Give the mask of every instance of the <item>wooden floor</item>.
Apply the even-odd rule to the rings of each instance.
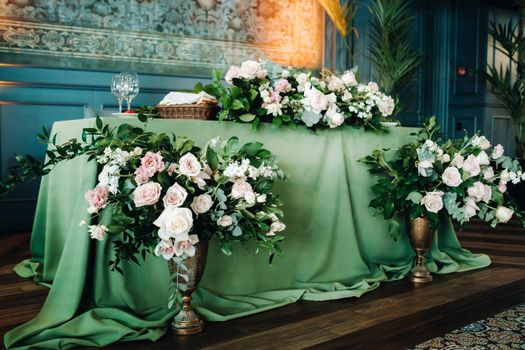
[[[202,334],[185,337],[165,336],[156,342],[135,342],[112,345],[106,349],[146,349],[151,350],[186,349],[342,349],[404,349],[472,322],[496,313],[525,301],[525,230],[516,224],[499,227],[495,230],[476,224],[471,225],[469,229],[458,234],[463,246],[476,252],[484,252],[491,256],[494,263],[488,268],[466,273],[436,276],[434,283],[416,287],[407,281],[400,281],[385,283],[375,290],[358,299],[347,299],[324,302],[300,302],[274,310],[222,323],[209,323]],[[29,234],[0,235],[0,335],[35,316],[46,298],[47,290],[15,275],[11,269],[21,259],[29,256]]]

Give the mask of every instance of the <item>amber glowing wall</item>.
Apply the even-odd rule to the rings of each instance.
[[[53,67],[112,70],[125,68],[148,73],[201,75],[216,67],[223,68],[247,59],[259,58],[270,59],[283,65],[316,68],[322,66],[324,27],[324,15],[316,0],[149,0],[0,0],[0,63],[14,63]]]

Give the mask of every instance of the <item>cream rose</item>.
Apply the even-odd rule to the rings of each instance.
[[[154,222],[154,223],[159,229],[158,234],[161,239],[167,240],[174,237],[177,240],[188,240],[188,234],[193,226],[193,219],[191,211],[187,208],[183,208],[170,206],[166,208]]]
[[[464,215],[468,218],[474,217],[479,209],[479,208],[476,204],[475,200],[469,197],[466,200],[464,208]]]
[[[478,147],[483,150],[485,150],[491,147],[491,145],[490,143],[485,136],[481,136],[475,135],[472,139],[472,144],[477,147]]]
[[[490,186],[486,185],[485,185],[481,182],[478,181],[473,184],[473,186],[468,188],[467,191],[469,197],[473,198],[476,202],[483,201],[487,203],[489,202],[492,196],[492,190]]]
[[[187,197],[187,191],[181,186],[177,183],[176,183],[170,187],[167,191],[166,195],[163,198],[163,202],[165,207],[172,206],[178,207],[182,205],[186,199]]]
[[[135,206],[138,207],[150,205],[153,205],[157,203],[160,197],[162,188],[161,185],[155,182],[149,182],[139,186],[134,190],[133,194],[133,198]]]
[[[465,160],[463,156],[462,156],[458,153],[457,152],[454,156],[454,157],[451,162],[451,165],[456,167],[459,169],[461,169],[463,167],[464,163]]]
[[[468,172],[471,176],[475,176],[479,175],[480,171],[481,171],[479,162],[476,156],[470,154],[464,162],[463,166],[463,170]]]
[[[442,198],[444,194],[442,191],[435,191],[433,192],[428,192],[421,200],[421,204],[425,206],[425,207],[429,212],[438,213],[443,207],[443,202]]]
[[[505,223],[509,221],[512,217],[514,213],[514,211],[510,209],[503,206],[498,206],[496,210],[495,216],[500,222]]]
[[[459,171],[456,167],[452,166],[446,168],[442,175],[442,179],[444,183],[448,186],[452,187],[456,187],[460,185],[462,182],[461,175]]]
[[[346,71],[341,77],[341,79],[345,85],[349,85],[352,86],[357,85],[357,81],[355,75],[352,71]]]
[[[190,206],[196,214],[203,214],[207,212],[211,207],[213,205],[213,201],[211,196],[207,194],[203,194],[194,198]]]
[[[240,73],[240,69],[239,68],[235,66],[231,66],[229,70],[226,72],[225,76],[225,80],[228,84],[232,84],[234,78],[238,78]]]
[[[232,225],[233,221],[232,217],[228,215],[224,215],[217,220],[217,225],[224,227],[228,227],[228,226]]]
[[[108,230],[108,228],[104,225],[90,225],[89,227],[88,225],[90,236],[93,240],[94,239],[101,241],[103,240],[105,235]]]
[[[252,186],[247,182],[243,179],[237,179],[234,183],[232,187],[231,194],[233,198],[237,199],[244,198],[246,193],[254,192],[253,191]]]
[[[483,170],[483,178],[488,181],[493,182],[495,177],[494,169],[492,167],[488,167]]]
[[[181,174],[188,176],[197,176],[200,172],[202,168],[200,163],[196,157],[192,153],[188,153],[186,154],[180,158],[179,165],[179,170]]]
[[[501,144],[497,144],[499,145],[495,146],[491,155],[492,159],[496,160],[503,156],[504,152],[504,149],[502,145]]]
[[[477,159],[480,165],[489,165],[490,163],[489,157],[485,151],[482,151],[478,154]]]
[[[508,182],[510,179],[510,172],[506,169],[504,169],[501,173],[500,177],[502,181],[504,181]]]

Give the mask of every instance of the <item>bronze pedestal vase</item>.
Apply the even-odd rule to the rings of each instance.
[[[416,260],[415,265],[411,271],[411,281],[415,283],[427,283],[432,281],[432,277],[424,265],[424,253],[430,246],[433,240],[434,232],[430,227],[430,223],[428,217],[420,217],[408,220],[408,229],[410,241],[411,244],[416,253]]]
[[[208,242],[200,242],[195,245],[196,251],[194,257],[187,257],[183,263],[188,271],[182,271],[177,267],[177,263],[171,260],[169,262],[170,273],[172,274],[179,272],[188,276],[187,282],[184,278],[177,276],[177,283],[182,294],[182,308],[173,319],[171,325],[173,332],[178,335],[186,335],[200,333],[204,327],[204,322],[200,316],[192,309],[191,302],[192,298],[191,296],[193,292],[197,287],[203,274],[206,262],[208,250]]]

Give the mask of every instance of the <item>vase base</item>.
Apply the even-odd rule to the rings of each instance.
[[[193,326],[183,327],[175,327],[177,326],[172,324],[172,329],[175,335],[188,335],[200,333],[203,331],[204,327],[204,323],[202,320],[200,323],[192,325]]]
[[[412,273],[410,278],[411,282],[416,283],[427,283],[432,282],[433,279],[431,274],[427,272],[421,272],[419,271],[415,273]]]
[[[201,333],[204,329],[204,321],[200,319],[196,320],[195,320],[189,324],[178,324],[174,321],[171,325],[171,328],[175,334],[180,335],[185,335]]]

